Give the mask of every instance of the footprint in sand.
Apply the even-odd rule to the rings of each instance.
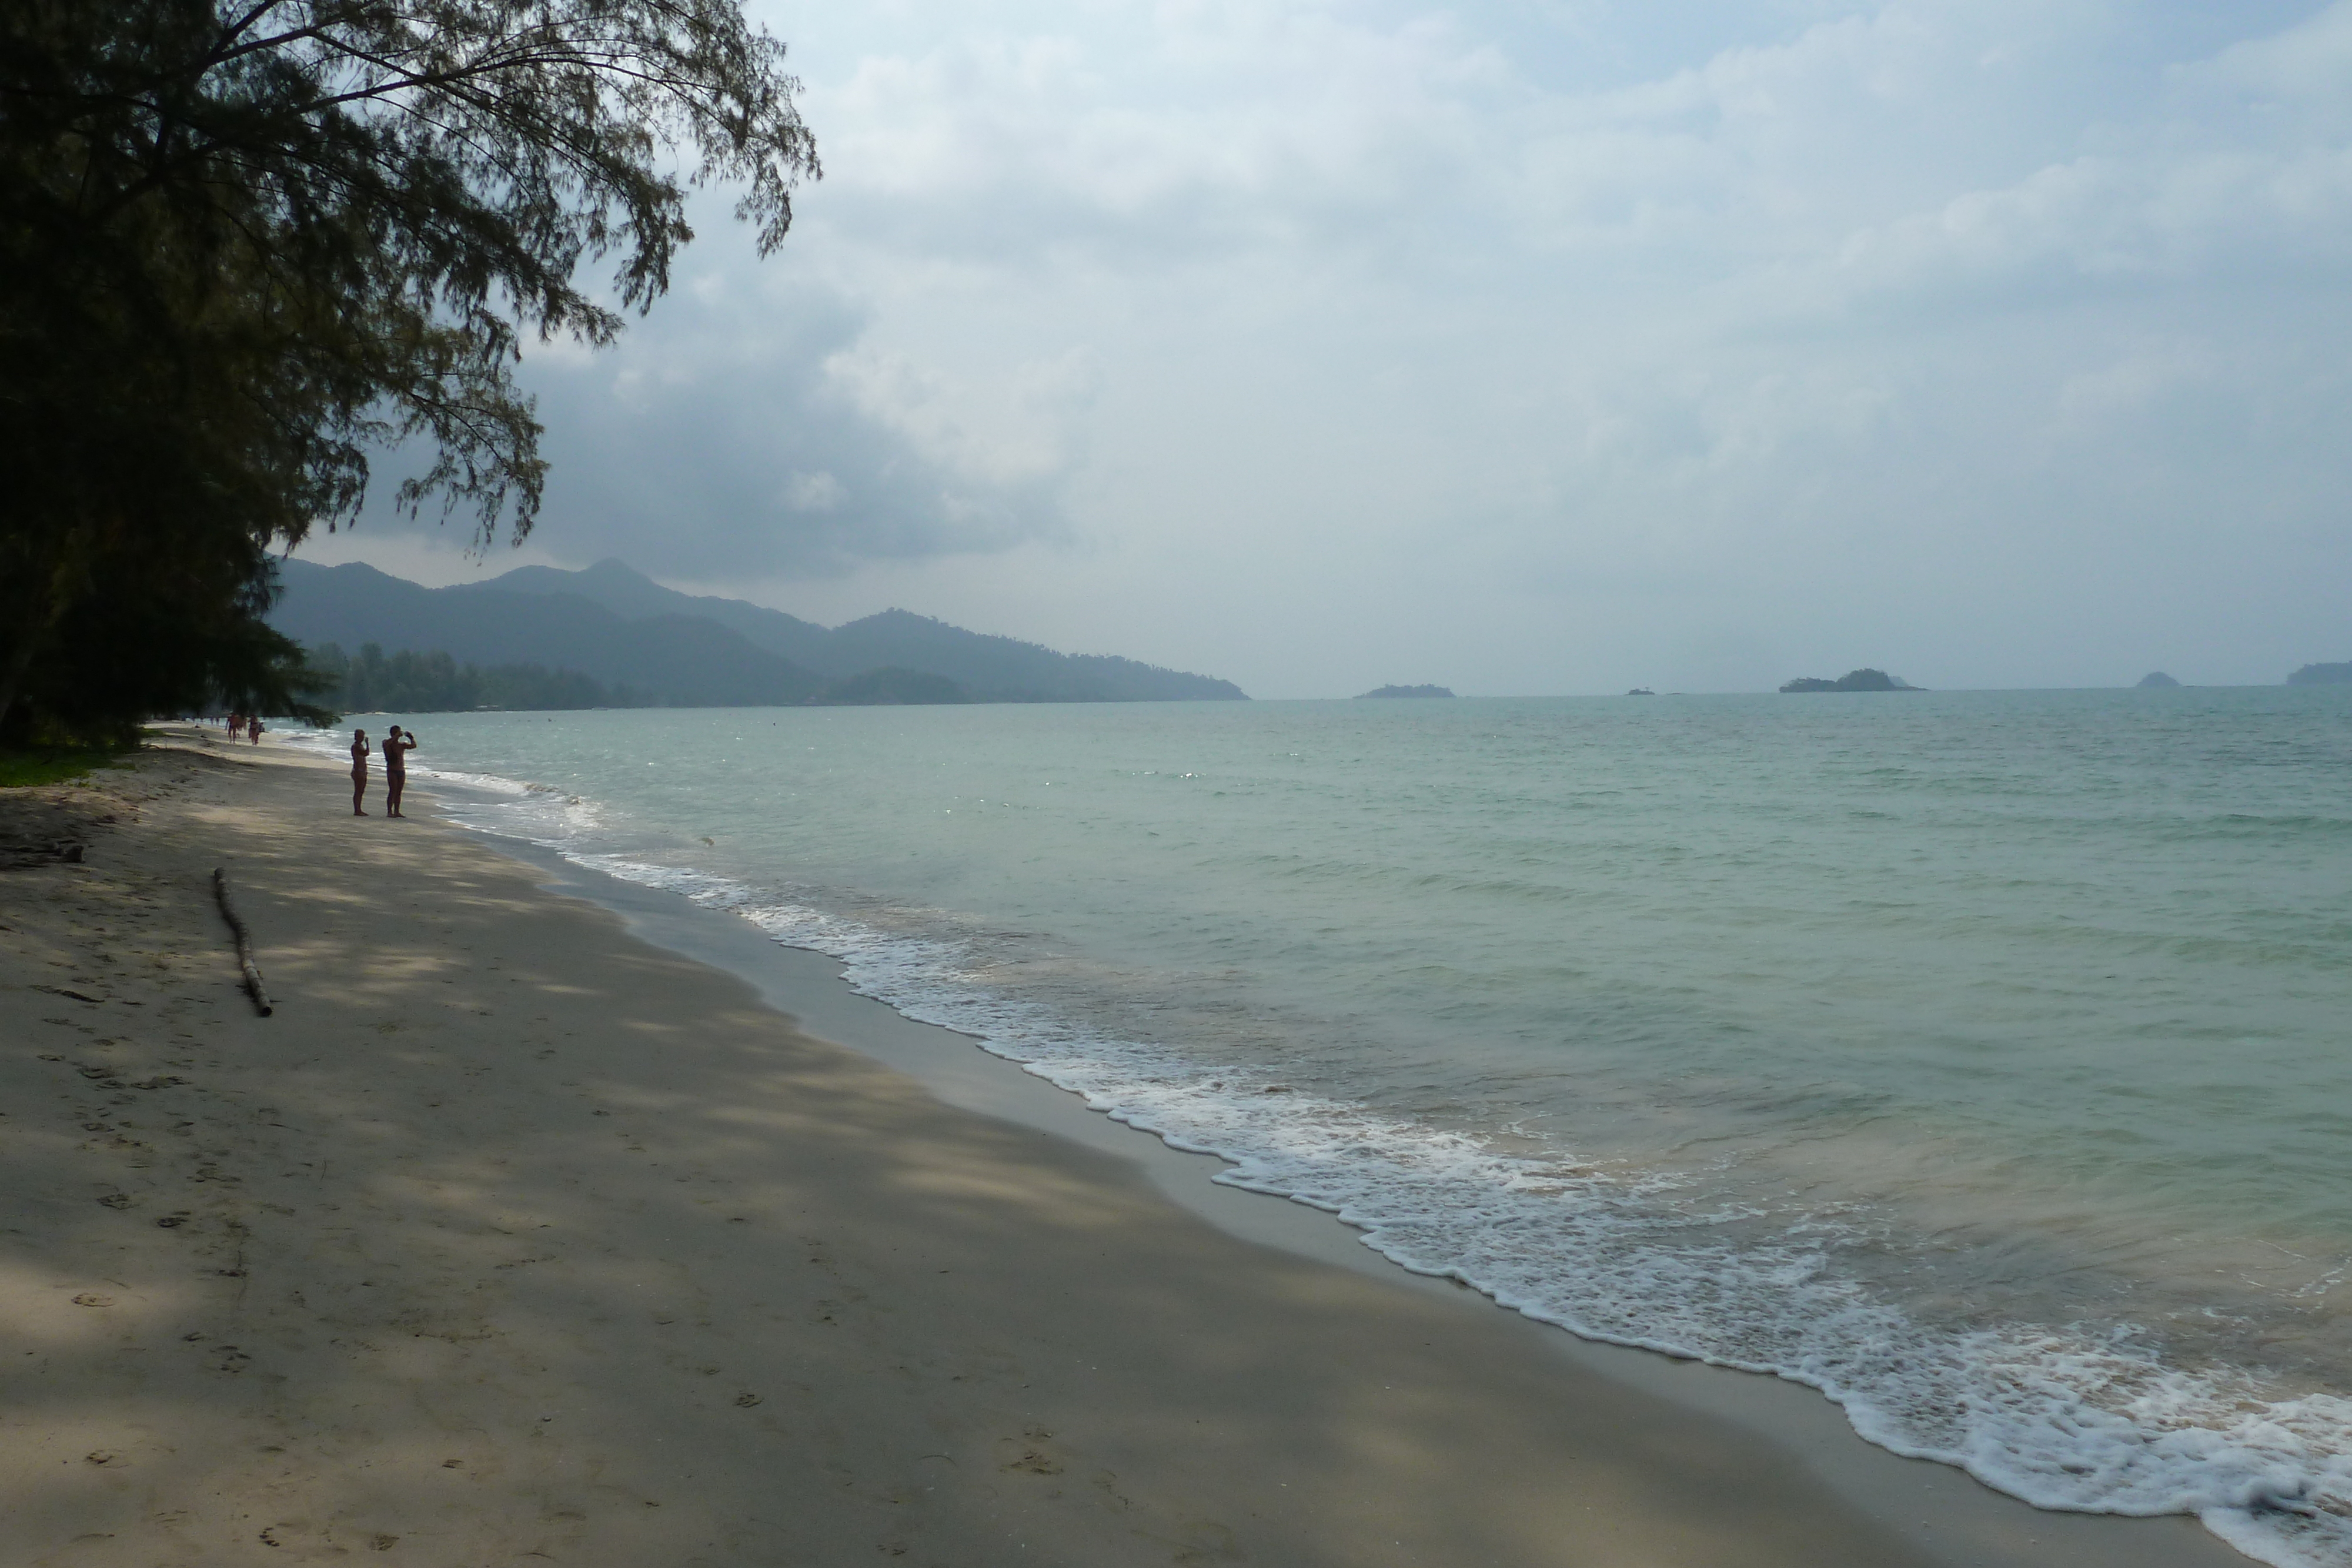
[[[999,1439],[997,1446],[1000,1456],[1017,1453],[1016,1457],[1000,1464],[1000,1469],[1006,1471],[1041,1476],[1061,1475],[1065,1467],[1048,1450],[1053,1433],[1040,1426],[1025,1428],[1020,1438]]]

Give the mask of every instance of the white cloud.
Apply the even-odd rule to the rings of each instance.
[[[2351,491],[2352,0],[1750,0],[1429,5],[1414,0],[905,0],[863,8],[777,1],[828,167],[782,258],[759,270],[713,221],[675,293],[610,356],[533,355],[559,467],[543,534],[708,587],[738,580],[789,608],[836,618],[894,601],[989,629],[1209,669],[1275,695],[1426,677],[1480,691],[1769,685],[1803,669],[1878,663],[1931,685],[2126,679],[2157,666],[2194,680],[2269,679],[2330,651],[2340,612],[2317,585],[2352,564],[2337,497]]]
[[[1057,478],[1069,465],[1075,421],[1084,411],[1096,380],[1091,356],[1085,350],[1070,350],[1052,359],[1022,362],[984,382],[971,382],[865,342],[830,356],[822,367],[832,386],[867,416],[901,434],[924,456],[975,481],[998,486],[1029,484]]]
[[[827,512],[838,509],[847,497],[846,488],[829,472],[806,473],[796,471],[790,475],[784,491],[784,503],[791,510],[802,512]]]
[[[2352,0],[2336,0],[2305,21],[2269,36],[2250,38],[2221,50],[2209,69],[2183,73],[2192,78],[2210,74],[2224,82],[2276,99],[2292,101],[2340,118],[2352,110]]]

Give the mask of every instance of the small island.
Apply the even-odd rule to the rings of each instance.
[[[1360,695],[1357,700],[1370,698],[1454,698],[1456,695],[1446,687],[1433,685],[1391,685]]]
[[[1653,696],[1656,695],[1652,689],[1636,687],[1629,690],[1626,695],[1630,696]]]
[[[2310,663],[2287,676],[2286,685],[2297,685],[2352,684],[2352,663]]]
[[[1834,680],[1814,677],[1799,677],[1778,688],[1782,693],[1917,691],[1924,690],[1876,668],[1866,667],[1854,670]]]
[[[2137,689],[2153,689],[2178,688],[2182,684],[2168,674],[2159,671],[2147,674],[2135,684]]]

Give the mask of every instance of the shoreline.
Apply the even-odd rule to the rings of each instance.
[[[1514,1323],[1535,1355],[1552,1357],[1713,1420],[1738,1425],[1793,1456],[1834,1495],[1940,1563],[2132,1568],[2223,1568],[2253,1561],[2185,1514],[2148,1518],[2040,1510],[1946,1463],[1912,1459],[1863,1439],[1843,1408],[1809,1385],[1595,1340],[1519,1312],[1464,1284],[1414,1273],[1366,1244],[1362,1231],[1327,1211],[1287,1198],[1213,1182],[1234,1164],[1221,1155],[1192,1153],[1087,1105],[1079,1097],[950,1027],[909,1019],[885,1001],[852,989],[839,957],[782,944],[730,911],[702,905],[671,890],[616,876],[531,841],[458,826],[457,831],[541,870],[546,887],[594,903],[625,919],[631,935],[740,978],[814,1032],[907,1074],[955,1108],[1005,1119],[1138,1165],[1164,1197],[1225,1233],[1426,1294],[1458,1311]]]
[[[227,1561],[246,1523],[325,1554],[383,1540],[437,1561],[540,1548],[566,1562],[844,1560],[898,1550],[911,1561],[2235,1563],[2247,1561],[2190,1521],[2042,1513],[1948,1469],[1870,1449],[1824,1399],[1797,1386],[1580,1342],[1385,1262],[1329,1216],[1208,1182],[1223,1162],[1178,1153],[954,1036],[850,993],[831,959],[780,947],[745,923],[423,820],[339,819],[334,765],[265,746],[224,766],[152,754],[141,770],[193,775],[93,845],[88,865],[0,873],[9,973],[11,1190],[27,1197],[6,1277],[12,1329],[7,1459],[24,1562]],[[211,844],[230,862],[279,1016],[240,1017],[215,915],[189,891]],[[38,994],[38,950],[105,1000]],[[24,908],[34,878],[68,884],[61,915]],[[648,1467],[647,1435],[693,1468],[666,1479]],[[152,968],[119,965],[134,919]],[[186,1127],[146,1124],[171,1100]]]

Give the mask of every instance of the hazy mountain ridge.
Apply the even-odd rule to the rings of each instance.
[[[663,586],[610,558],[581,571],[528,566],[456,591],[576,595],[630,619],[667,614],[704,618],[733,631],[753,645],[824,676],[841,680],[885,666],[948,677],[977,701],[1245,700],[1245,694],[1228,681],[1153,666],[1115,655],[1067,654],[1006,636],[973,632],[894,608],[830,630],[786,613],[737,600],[689,595]]]
[[[666,615],[685,615],[715,622],[754,645],[820,674],[843,675],[857,672],[831,667],[828,628],[741,601],[687,594],[653,581],[614,558],[576,572],[543,566],[525,566],[481,581],[458,585],[449,591],[467,593],[524,593],[539,596],[572,596],[593,602],[628,621]]]
[[[788,706],[812,702],[1072,701],[1244,699],[1233,684],[1102,655],[1070,655],[892,610],[833,631],[743,601],[677,594],[612,559],[581,573],[530,566],[484,582],[432,590],[358,563],[331,568],[289,559],[280,565],[284,596],[268,619],[278,630],[304,643],[447,653],[457,661],[489,666],[530,664],[579,672],[612,686],[625,685],[666,706]]]
[[[662,703],[674,706],[767,706],[802,703],[823,690],[824,679],[709,621],[671,615],[631,621],[593,601],[574,596],[428,589],[357,562],[332,568],[290,559],[280,566],[284,595],[268,618],[279,631],[310,646],[333,643],[352,653],[372,643],[392,652],[447,653],[455,661],[489,666],[532,663],[579,672],[608,685],[626,685]]]

